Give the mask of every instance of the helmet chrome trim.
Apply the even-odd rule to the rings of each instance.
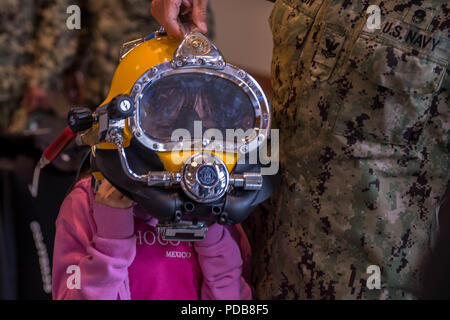
[[[259,147],[269,135],[271,124],[271,107],[262,89],[252,76],[241,69],[233,65],[226,63],[218,49],[205,37],[199,33],[193,32],[187,35],[174,54],[172,61],[160,64],[148,70],[134,83],[130,95],[135,101],[136,110],[133,116],[129,118],[131,131],[136,139],[142,144],[153,151],[162,152],[176,150],[213,150],[243,154],[249,153]],[[150,135],[141,127],[140,110],[140,101],[146,89],[161,78],[184,73],[196,73],[216,76],[228,80],[241,87],[250,100],[255,114],[255,126],[251,135],[236,143],[229,141],[210,141],[193,136],[191,141],[162,141]]]

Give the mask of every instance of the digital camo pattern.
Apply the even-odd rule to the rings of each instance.
[[[0,131],[3,131],[7,126],[11,111],[14,106],[19,100],[19,96],[24,89],[24,77],[17,76],[18,70],[17,66],[22,65],[27,57],[26,45],[32,37],[33,26],[29,18],[34,16],[33,6],[27,6],[27,2],[32,3],[32,1],[9,0],[4,2],[0,9]],[[22,28],[17,28],[17,25],[22,25]]]
[[[246,226],[250,228],[253,251],[253,270],[258,299],[406,299],[418,297],[423,266],[429,256],[436,228],[436,211],[443,197],[448,180],[450,143],[449,98],[450,80],[448,67],[450,52],[449,40],[450,22],[448,1],[378,1],[382,13],[381,30],[369,30],[366,26],[366,8],[377,1],[277,0],[270,18],[274,41],[272,72],[274,92],[273,103],[275,126],[279,128],[283,180],[278,192],[251,217]],[[369,290],[366,285],[369,275],[365,273],[369,264],[381,267],[381,289]]]
[[[123,43],[151,34],[160,27],[150,13],[151,0],[4,0],[0,9],[0,131],[8,127],[12,111],[19,107],[26,85],[33,85],[51,91],[63,89],[64,75],[72,72],[81,71],[84,79],[83,90],[84,94],[83,105],[94,109],[106,98],[113,74],[119,62],[119,52]],[[81,10],[81,29],[68,30],[66,22],[69,16],[66,9],[71,5],[78,5]],[[208,36],[212,37],[214,33],[213,14],[208,12]]]
[[[76,42],[76,35],[66,27],[66,10],[72,1],[66,0],[5,0],[0,7],[0,131],[6,129],[13,110],[18,108],[26,85],[37,85],[44,89],[55,89],[59,86],[58,77],[62,71],[70,62]],[[60,49],[55,53],[55,48]]]
[[[150,14],[150,0],[98,0],[94,1],[80,0],[71,1],[67,0],[5,0],[0,9],[0,24],[2,32],[0,39],[0,108],[1,116],[0,131],[8,128],[12,111],[19,107],[26,86],[32,85],[52,92],[63,89],[64,75],[71,72],[82,71],[85,80],[83,86],[84,96],[84,105],[96,108],[106,96],[113,73],[119,62],[119,54],[122,43],[151,33],[156,30],[158,25]],[[81,29],[69,30],[66,23],[69,16],[66,9],[71,5],[78,5],[81,10]],[[22,123],[25,113],[18,120]]]

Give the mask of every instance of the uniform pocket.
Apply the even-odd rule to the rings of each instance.
[[[339,112],[334,131],[337,135],[343,135],[354,140],[361,140],[402,145],[414,145],[418,143],[427,119],[431,112],[434,93],[438,91],[440,87],[446,72],[446,62],[404,46],[396,46],[391,43],[387,43],[372,35],[362,32],[356,41],[350,55],[343,85]]]

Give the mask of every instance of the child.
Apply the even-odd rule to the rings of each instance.
[[[243,255],[244,259],[249,252],[249,246],[242,229],[225,227],[216,223],[210,226],[203,241],[195,242],[164,241],[156,229],[157,220],[149,217],[143,209],[124,196],[106,180],[100,185],[95,195],[91,186],[91,178],[86,178],[79,181],[63,202],[56,224],[56,234],[53,261],[53,299],[139,299],[184,299],[188,300],[201,299],[252,299],[251,289],[242,275],[243,262],[238,242],[244,243]],[[232,234],[237,229],[242,239],[236,241]],[[78,271],[79,279],[75,276]]]

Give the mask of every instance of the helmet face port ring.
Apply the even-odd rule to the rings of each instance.
[[[213,149],[233,153],[247,153],[255,149],[262,144],[269,134],[271,123],[271,113],[270,106],[262,90],[253,78],[246,74],[244,79],[237,77],[239,69],[228,64],[223,70],[205,70],[197,68],[192,68],[173,70],[170,63],[164,63],[156,68],[160,71],[151,78],[153,68],[145,73],[134,85],[130,95],[134,99],[136,111],[130,119],[130,127],[134,135],[143,145],[157,152],[163,152],[177,150],[201,150],[205,148],[205,142],[208,138],[207,133],[208,129],[217,129],[225,139],[210,139],[207,144],[213,142]],[[212,119],[202,115],[195,120],[200,121],[200,130],[183,125],[193,124],[200,105],[205,110],[206,101],[212,97],[226,96],[222,93],[216,94],[207,90],[199,91],[192,85],[195,81],[216,82],[215,88],[230,87],[228,97],[240,95],[241,100],[238,102],[230,101],[228,106],[235,105],[236,114],[240,110],[241,116],[236,118],[235,123],[227,116],[225,108],[222,108],[224,115],[220,118],[216,117]],[[173,102],[176,93],[185,100],[171,103],[174,112],[179,112],[178,123],[175,117],[167,111],[165,115],[161,113],[156,117],[162,120],[153,123],[150,119],[151,114],[154,119],[162,102],[162,95],[156,94],[158,88],[173,81],[175,93],[167,94]],[[224,129],[231,130],[232,135],[240,130],[244,133],[235,141],[227,139],[228,132]],[[186,129],[191,139],[186,139],[184,135],[177,135],[175,129]],[[241,125],[237,125],[237,121],[247,117],[252,119]],[[186,97],[186,92],[197,92],[197,96]],[[187,107],[187,100],[191,101],[191,107]],[[196,105],[197,101],[203,97],[203,101]],[[169,122],[170,117],[174,118],[173,122]],[[228,103],[222,100],[221,105]],[[186,86],[183,90],[180,84]],[[162,128],[159,132],[156,128]],[[204,92],[209,95],[205,97]],[[221,119],[222,123],[216,120]],[[192,112],[193,108],[197,112]]]
[[[142,144],[153,151],[162,152],[177,150],[203,150],[207,147],[224,152],[239,154],[248,153],[260,146],[268,136],[271,124],[271,109],[263,90],[255,80],[243,70],[225,62],[217,48],[203,35],[194,32],[187,35],[176,51],[171,61],[154,66],[145,71],[132,86],[130,94],[136,106],[136,112],[128,119],[133,136]],[[174,133],[177,129],[183,129],[189,133],[188,139],[182,139]],[[211,140],[207,133],[212,129],[221,133],[218,140],[215,134]],[[192,125],[200,121],[201,130],[198,130]],[[228,132],[235,132],[234,136],[228,136]]]

